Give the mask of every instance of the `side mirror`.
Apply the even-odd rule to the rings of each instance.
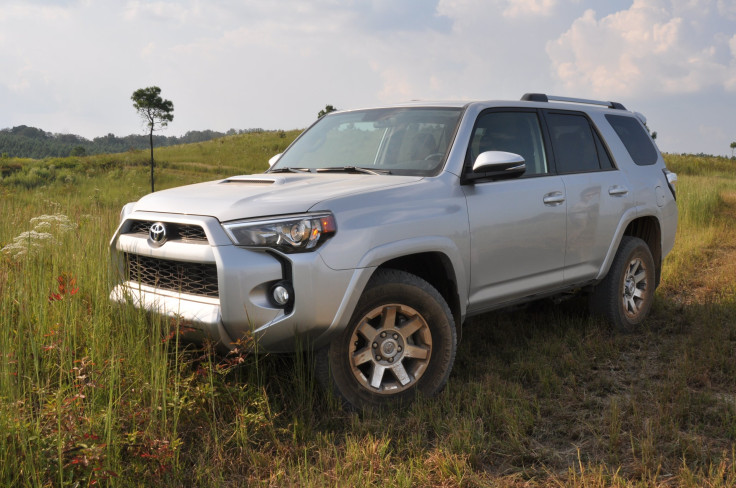
[[[478,155],[473,165],[473,172],[465,175],[465,181],[472,181],[482,179],[492,179],[496,180],[516,178],[524,174],[526,169],[525,161],[523,157],[517,154],[500,151],[487,151]]]
[[[269,168],[270,167],[271,167],[279,160],[283,153],[279,153],[271,157],[268,161]]]

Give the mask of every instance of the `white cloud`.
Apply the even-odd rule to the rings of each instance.
[[[416,91],[406,72],[395,68],[384,68],[373,62],[373,69],[379,72],[382,83],[382,88],[378,94],[378,98],[384,103],[389,103],[402,100],[407,101],[417,96]]]
[[[728,43],[731,55],[731,59],[730,64],[731,68],[728,73],[728,76],[724,84],[726,89],[732,92],[736,92],[736,35],[732,36]]]
[[[717,0],[717,7],[719,14],[733,21],[736,20],[736,3],[732,0]]]
[[[417,99],[517,98],[527,91],[620,99],[627,105],[632,96],[640,96],[634,104],[651,118],[662,140],[684,145],[688,136],[695,141],[694,151],[716,151],[702,146],[696,126],[669,131],[665,124],[685,123],[660,111],[689,99],[694,111],[717,112],[727,104],[736,105],[736,0],[630,0],[623,2],[599,0],[233,0],[0,0],[0,128],[26,123],[53,132],[71,131],[90,138],[111,132],[121,135],[138,131],[139,123],[129,99],[134,89],[157,84],[176,107],[175,117],[166,134],[182,134],[188,130],[262,127],[268,129],[306,127],[326,103],[348,108]],[[670,98],[667,103],[647,107],[646,92]],[[736,126],[729,112],[718,115],[725,126]]]
[[[529,15],[538,15],[545,16],[550,14],[552,10],[557,4],[557,0],[507,0],[507,5],[503,12],[504,17],[511,18],[523,17]]]
[[[131,21],[144,19],[149,19],[159,21],[168,21],[185,22],[189,19],[196,18],[201,12],[198,2],[194,2],[189,8],[183,8],[185,2],[147,1],[132,0],[127,2],[124,12],[124,19]]]
[[[0,6],[0,22],[11,20],[17,21],[27,19],[35,19],[44,21],[58,19],[63,19],[68,18],[69,14],[68,10],[61,6],[36,5],[30,2],[19,4],[13,2]]]
[[[34,91],[43,92],[44,85],[48,85],[49,77],[44,73],[36,71],[29,67],[24,67],[17,72],[15,76],[11,77],[7,85],[9,89],[17,94],[28,94],[32,87]]]
[[[707,36],[690,34],[691,25],[674,13],[695,8],[697,2],[678,2],[674,7],[672,2],[635,0],[631,7],[598,19],[594,10],[588,10],[572,24],[570,28],[556,40],[547,43],[547,50],[555,76],[568,92],[600,97],[637,96],[662,92],[672,94],[691,93],[717,86],[726,87],[734,73],[734,64],[719,58],[718,51],[727,47],[717,31]],[[707,8],[700,13],[709,14]]]

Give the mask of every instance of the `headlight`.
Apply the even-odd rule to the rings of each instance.
[[[314,214],[302,214],[266,219],[236,221],[223,223],[223,227],[233,242],[237,245],[251,247],[261,247],[274,248],[286,253],[313,251],[336,232],[336,223],[333,215],[329,213],[316,213]]]

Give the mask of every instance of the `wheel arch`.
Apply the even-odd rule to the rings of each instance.
[[[636,215],[636,209],[632,208],[621,220],[610,246],[605,259],[602,264],[595,282],[597,283],[604,279],[610,270],[611,265],[624,237],[636,237],[642,239],[647,245],[652,255],[655,266],[655,287],[658,286],[660,280],[663,255],[662,246],[662,234],[660,222],[656,216],[650,215]]]
[[[394,258],[383,263],[376,269],[395,269],[404,271],[420,277],[434,287],[447,302],[455,322],[459,341],[462,321],[464,316],[458,291],[458,280],[450,258],[443,253],[434,251],[412,254]]]

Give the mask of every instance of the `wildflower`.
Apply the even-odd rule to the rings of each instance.
[[[39,232],[35,230],[23,232],[14,238],[12,243],[5,246],[0,250],[4,253],[9,254],[14,258],[18,258],[24,256],[30,251],[36,250],[46,243],[56,244],[56,242],[52,234],[45,232]]]
[[[58,230],[62,232],[66,232],[76,230],[77,225],[69,219],[69,217],[63,214],[54,214],[50,215],[43,215],[31,218],[30,223],[34,228],[34,230],[45,229],[51,229]]]
[[[71,296],[76,295],[79,289],[76,285],[76,278],[67,273],[63,273],[57,277],[58,287],[57,292],[51,292],[48,298],[50,302],[62,300],[66,295]]]
[[[59,243],[54,236],[78,229],[77,224],[71,221],[66,215],[60,214],[54,214],[52,215],[43,215],[35,217],[30,220],[30,224],[33,226],[32,230],[23,232],[14,238],[13,242],[1,248],[0,252],[7,254],[17,259],[40,248],[45,245],[55,245]]]

